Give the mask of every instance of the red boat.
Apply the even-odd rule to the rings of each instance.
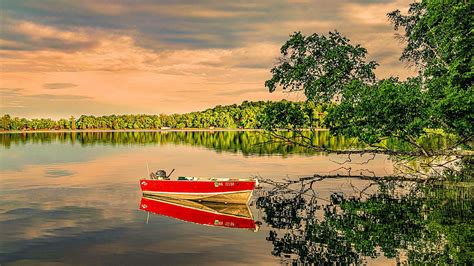
[[[156,174],[152,173],[149,179],[141,179],[140,182],[141,189],[144,195],[152,195],[170,198],[188,200],[217,202],[246,204],[250,200],[252,193],[257,184],[257,180],[253,179],[224,179],[206,178],[184,177],[179,177],[178,180],[170,180],[164,171],[160,170]]]
[[[258,226],[253,219],[251,213],[246,204],[228,204],[207,202],[205,203],[201,203],[193,201],[165,198],[152,196],[150,197],[142,197],[140,205],[140,209],[157,214],[166,216],[189,222],[191,222],[203,225],[222,227],[250,229],[256,231],[258,230]]]

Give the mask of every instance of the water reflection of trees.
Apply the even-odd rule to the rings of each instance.
[[[387,181],[379,180],[368,183],[367,187],[376,184],[376,192],[368,193],[366,188],[354,188],[354,193],[335,192],[328,198],[319,198],[317,189],[313,189],[324,177],[302,179],[300,182],[275,183],[265,190],[265,195],[258,198],[256,204],[264,213],[263,219],[272,229],[266,239],[274,245],[272,254],[292,263],[311,263],[322,264],[328,262],[346,264],[352,263],[359,264],[369,259],[383,256],[394,259],[398,262],[469,265],[473,263],[474,251],[474,189],[472,185],[474,174],[471,157],[460,171],[446,173],[447,180],[443,182],[435,180],[418,182],[391,180]]]
[[[235,152],[241,152],[246,155],[255,154],[261,155],[268,154],[290,154],[294,153],[307,154],[315,154],[322,153],[313,147],[317,147],[332,150],[344,150],[364,147],[364,145],[356,140],[342,136],[333,136],[327,131],[303,132],[303,136],[311,143],[312,147],[306,147],[289,142],[276,141],[263,132],[237,131],[218,131],[214,132],[196,131],[179,131],[177,132],[68,132],[46,133],[8,133],[0,134],[0,138],[2,146],[7,147],[29,143],[49,143],[78,144],[86,146],[93,145],[116,145],[171,144],[182,144],[207,147],[218,151]],[[450,140],[437,136],[433,136],[432,138],[420,140],[427,145],[441,147],[446,146]],[[406,149],[403,143],[393,140],[385,140],[384,145],[400,149]],[[286,136],[292,138],[293,132],[285,132]]]

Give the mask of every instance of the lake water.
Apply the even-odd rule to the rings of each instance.
[[[291,184],[286,190],[269,192],[273,187],[264,183],[264,189],[255,192],[250,208],[253,219],[262,223],[258,231],[196,224],[165,216],[151,214],[139,209],[141,197],[138,179],[147,175],[147,164],[151,170],[175,168],[174,176],[252,177],[279,182],[320,174],[348,173],[340,166],[347,158],[341,155],[328,155],[285,144],[265,143],[265,137],[257,132],[184,132],[150,133],[127,132],[123,133],[53,133],[1,134],[0,175],[0,265],[120,264],[125,265],[154,264],[211,264],[222,265],[251,264],[264,265],[285,263],[337,261],[345,263],[392,264],[417,261],[466,262],[472,254],[472,187],[468,185],[454,191],[438,186],[429,190],[411,189],[417,184],[386,184],[351,178],[332,178],[314,182],[311,189],[303,193],[293,193],[309,187],[309,182]],[[387,176],[394,171],[391,159],[383,155],[364,163],[369,157],[353,158],[351,173],[368,173]],[[359,145],[343,138],[332,138],[325,132],[319,132],[312,141],[321,146],[340,148]]]

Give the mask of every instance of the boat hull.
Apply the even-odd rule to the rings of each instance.
[[[144,197],[141,200],[139,208],[142,210],[170,217],[184,221],[204,225],[211,226],[235,228],[250,229],[256,231],[258,227],[253,219],[250,211],[247,205],[239,204],[231,204],[213,203],[209,204],[190,201],[164,198],[158,197]]]
[[[139,182],[144,195],[151,195],[169,198],[200,201],[218,202],[244,204],[249,201],[256,184],[255,181],[187,181],[161,180],[148,180],[144,179]]]

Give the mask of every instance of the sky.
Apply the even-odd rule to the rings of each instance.
[[[207,1],[95,0],[72,1],[62,0],[0,0],[0,113],[8,113],[13,116],[58,118],[88,114],[99,115],[137,113],[155,114],[164,113],[182,113],[201,110],[219,105],[239,103],[245,100],[304,100],[304,94],[269,93],[263,83],[271,77],[270,70],[279,57],[279,49],[293,32],[326,34],[330,31],[337,30],[350,39],[353,44],[359,44],[368,49],[368,59],[377,61],[380,65],[376,71],[378,79],[396,75],[403,79],[414,74],[414,70],[398,60],[404,44],[395,39],[395,33],[385,14],[398,8],[404,12],[412,1],[400,0],[284,0],[236,1],[211,0]]]

